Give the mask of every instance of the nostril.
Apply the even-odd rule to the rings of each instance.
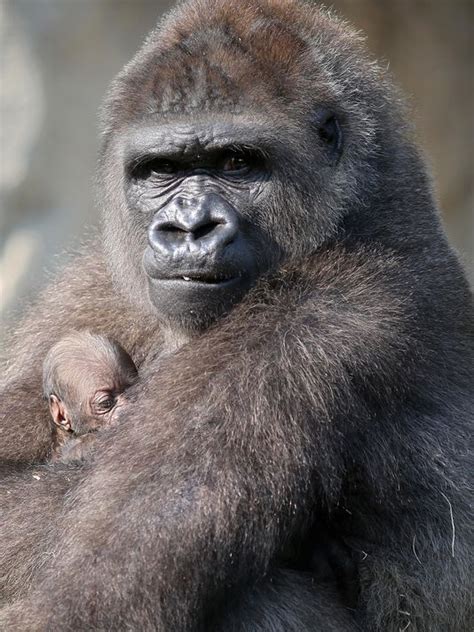
[[[181,208],[183,199],[173,201],[168,207],[157,213],[149,228],[148,235],[149,246],[159,253],[172,253],[176,257],[179,253],[188,256],[190,252],[196,253],[200,251],[204,255],[222,250],[233,242],[239,230],[239,224],[237,215],[233,208],[220,197],[214,195],[210,196],[204,196],[198,200],[191,200],[195,203],[185,210]]]
[[[172,249],[180,246],[186,239],[189,234],[189,232],[182,227],[171,222],[158,221],[151,225],[148,232],[148,240],[151,247],[158,253],[168,252]]]
[[[222,223],[218,221],[208,221],[192,226],[179,225],[171,222],[167,222],[160,225],[155,229],[165,237],[179,239],[188,236],[196,241],[204,238],[214,232],[217,227]]]
[[[157,229],[161,232],[168,233],[181,233],[186,234],[184,233],[190,232],[183,228],[171,223],[161,224]]]
[[[192,231],[193,236],[196,240],[204,238],[215,230],[219,224],[218,222],[209,222],[198,227]]]

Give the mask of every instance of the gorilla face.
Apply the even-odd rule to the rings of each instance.
[[[374,189],[366,156],[377,151],[370,105],[360,100],[353,104],[353,85],[340,85],[322,69],[309,46],[289,31],[285,35],[285,47],[271,47],[272,63],[258,33],[228,30],[219,33],[223,46],[215,46],[210,33],[194,27],[160,38],[159,30],[114,83],[105,106],[101,172],[104,189],[106,254],[112,276],[123,295],[163,321],[169,329],[201,330],[230,309],[262,274],[268,273],[285,260],[305,258],[338,231],[341,219],[364,203],[364,188]]]
[[[258,199],[268,197],[271,177],[269,164],[255,138],[244,139],[243,133],[227,125],[183,123],[136,130],[129,135],[125,152],[126,196],[130,212],[143,218],[148,241],[141,257],[150,300],[160,315],[168,321],[174,321],[189,313],[199,322],[220,314],[241,298],[257,277],[270,267],[277,254],[254,225],[252,209]]]
[[[258,277],[273,269],[290,252],[295,253],[300,248],[306,251],[327,232],[327,216],[318,219],[314,206],[317,199],[317,177],[312,178],[313,194],[304,198],[300,188],[305,173],[318,160],[322,171],[336,168],[335,154],[339,155],[342,147],[342,133],[336,118],[322,109],[315,125],[314,118],[298,139],[293,131],[286,139],[282,130],[277,134],[267,126],[236,117],[180,117],[174,122],[168,118],[131,124],[121,136],[118,143],[123,177],[122,219],[110,221],[109,240],[113,249],[109,257],[118,261],[113,270],[119,273],[123,266],[118,260],[125,250],[128,259],[134,261],[135,275],[156,316],[174,328],[203,329],[242,298]],[[306,241],[300,238],[298,244],[291,243],[291,237],[297,230],[300,235],[306,222]],[[302,134],[308,130],[312,136],[311,156],[304,149],[307,140]],[[118,242],[117,237],[121,228],[128,234]],[[128,273],[121,276],[129,280],[132,276]],[[297,184],[291,170],[298,174]]]

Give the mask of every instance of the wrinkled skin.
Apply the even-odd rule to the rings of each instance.
[[[43,364],[43,394],[49,405],[53,427],[52,460],[65,463],[86,457],[96,438],[95,431],[106,429],[116,422],[119,414],[127,403],[126,390],[137,380],[137,370],[130,356],[117,342],[87,331],[69,333],[54,344],[49,351]]]
[[[0,454],[5,464],[0,493],[7,520],[0,525],[3,608],[0,612],[2,630],[102,630],[276,632],[301,631],[466,632],[471,629],[471,550],[468,438],[472,415],[473,311],[468,285],[442,231],[425,166],[411,139],[410,121],[390,83],[347,25],[306,3],[289,0],[196,0],[184,3],[155,31],[113,84],[105,108],[100,174],[103,185],[103,233],[42,297],[13,340],[2,403]],[[52,341],[78,327],[115,337],[130,354],[141,375],[129,392],[132,404],[110,431],[101,434],[89,459],[80,466],[30,465],[45,458],[51,437],[46,411],[37,394],[43,358]],[[320,571],[328,564],[332,577]]]

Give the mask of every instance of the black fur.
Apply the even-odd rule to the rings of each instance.
[[[196,0],[184,3],[163,22],[112,86],[105,110],[101,176],[104,182],[104,250],[100,237],[44,295],[13,339],[1,400],[0,452],[7,468],[0,492],[8,501],[0,532],[0,566],[6,605],[0,612],[2,630],[229,630],[233,631],[362,630],[369,632],[466,632],[472,629],[472,548],[469,437],[472,419],[473,313],[470,293],[462,271],[443,234],[424,163],[412,141],[408,119],[389,80],[367,56],[360,41],[346,24],[306,3],[289,0]],[[222,314],[181,314],[171,323],[149,299],[141,263],[146,241],[146,223],[127,198],[122,151],[133,131],[166,125],[178,135],[185,123],[195,135],[229,120],[258,131],[272,168],[269,182],[239,211],[253,230],[248,238],[263,258],[265,272],[237,306]],[[42,360],[51,343],[71,329],[87,328],[119,340],[139,368],[140,379],[131,390],[133,404],[121,423],[98,439],[92,458],[81,466],[30,466],[46,455],[50,434],[46,408],[40,401]],[[347,555],[350,590],[337,581],[326,587],[318,574],[321,544],[332,562],[327,533]],[[328,125],[328,109],[338,123]]]

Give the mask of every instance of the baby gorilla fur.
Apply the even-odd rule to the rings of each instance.
[[[137,369],[131,358],[119,343],[104,336],[85,331],[71,333],[65,336],[53,346],[46,356],[43,367],[43,394],[49,404],[53,425],[52,459],[66,462],[86,457],[95,440],[95,431],[109,426],[116,421],[118,413],[125,403],[124,391],[134,383],[137,377]]]

